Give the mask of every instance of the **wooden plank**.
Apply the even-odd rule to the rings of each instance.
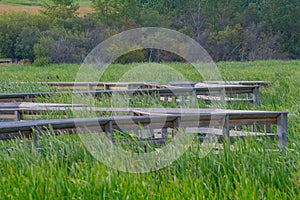
[[[265,86],[269,86],[269,82],[265,81],[262,81],[256,80],[254,81],[201,81],[197,82],[193,81],[184,81],[170,82],[167,84],[172,86],[187,87],[193,87],[198,83],[212,84],[227,85],[252,85]]]
[[[171,86],[184,87],[191,87],[193,88],[197,83],[198,82],[188,81],[180,81],[182,82],[178,81],[180,82],[170,82],[167,84]]]
[[[186,131],[188,133],[199,133],[206,134],[210,135],[223,136],[223,129],[211,128],[204,128],[200,127],[202,128],[187,128]],[[236,137],[245,136],[243,137],[250,136],[266,136],[273,137],[276,135],[273,133],[266,133],[258,132],[242,131],[238,131],[230,130],[228,136],[232,137]]]
[[[220,84],[238,85],[252,85],[265,86],[269,86],[269,82],[265,81],[261,81],[257,80],[255,81],[202,81],[205,83]]]
[[[221,101],[222,99],[221,97],[217,96],[200,95],[197,95],[197,98],[202,99],[206,101],[210,101],[208,102],[215,101]],[[249,99],[235,98],[226,97],[223,99],[227,102],[234,101],[240,101],[253,102],[253,99]]]
[[[44,107],[81,107],[86,106],[88,105],[80,104],[65,104],[47,103],[41,103],[23,102],[11,102],[7,103],[0,103],[0,109],[3,108],[27,108]]]

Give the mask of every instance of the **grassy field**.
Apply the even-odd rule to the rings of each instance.
[[[32,14],[38,14],[42,7],[41,7],[46,1],[25,0],[1,0],[0,3],[0,15],[1,13],[10,12],[26,12]],[[93,12],[93,10],[91,2],[87,0],[81,0],[83,1],[78,1],[80,6],[79,11],[78,9],[79,16],[83,16],[89,13]]]
[[[38,0],[40,1],[32,0],[1,0],[0,2],[0,6],[1,4],[4,5],[18,5],[35,6],[40,6],[44,4],[45,3],[50,2],[46,0]],[[77,0],[77,2],[78,2],[80,6],[91,6],[91,1],[89,0]]]
[[[289,142],[286,150],[279,151],[273,141],[264,141],[253,139],[248,139],[244,142],[240,141],[234,144],[235,150],[231,151],[227,143],[223,143],[225,148],[217,153],[213,151],[203,158],[200,156],[201,150],[195,141],[193,148],[189,148],[182,157],[169,166],[158,171],[142,174],[135,174],[125,173],[109,168],[95,160],[85,148],[78,136],[43,137],[41,141],[41,152],[38,152],[31,142],[24,140],[18,140],[0,143],[0,199],[159,199],[300,199],[300,192],[300,100],[300,61],[274,61],[239,62],[222,62],[217,64],[224,80],[263,80],[270,81],[270,87],[261,90],[261,104],[258,108],[247,104],[234,104],[228,105],[229,108],[240,109],[248,109],[289,111]],[[0,93],[51,90],[51,88],[30,83],[36,81],[74,81],[79,69],[78,65],[51,65],[46,67],[24,66],[18,66],[0,67]],[[141,81],[139,74],[133,74],[136,64],[126,65],[111,65],[99,81],[118,81],[124,79],[124,74],[133,73],[132,79]],[[166,64],[189,80],[197,81],[202,79],[195,72],[191,66],[179,63]],[[72,99],[68,96],[43,98],[39,99],[40,102],[52,102],[71,103]],[[166,82],[173,77],[166,76],[162,78],[159,74],[155,77]],[[138,106],[148,107],[148,102],[141,101]],[[27,85],[16,84],[17,81],[28,82]],[[99,102],[99,105],[106,106],[105,102]]]

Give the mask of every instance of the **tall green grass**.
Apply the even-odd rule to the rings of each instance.
[[[243,63],[239,62],[228,62],[218,63],[219,69],[225,80],[263,80],[270,81],[270,87],[262,89],[260,93],[261,105],[257,107],[247,104],[227,104],[230,109],[289,110],[289,142],[286,150],[279,151],[274,141],[249,138],[244,141],[238,141],[231,146],[225,142],[223,148],[217,152],[211,151],[206,157],[202,158],[202,150],[196,141],[184,154],[181,158],[175,161],[169,166],[158,171],[142,174],[135,174],[125,173],[109,168],[94,159],[86,149],[77,135],[46,136],[41,138],[39,152],[35,147],[32,141],[26,139],[0,142],[0,199],[142,199],[284,199],[299,199],[300,163],[300,92],[299,88],[300,84],[300,61],[256,61]],[[32,66],[17,66],[1,67],[0,84],[1,92],[37,91],[39,89],[53,89],[39,86],[32,86],[32,82],[25,85],[13,86],[8,82],[25,81],[29,82],[40,81],[74,81],[79,67],[75,65],[53,65],[43,68]],[[136,64],[128,65],[112,65],[105,73],[101,81],[119,81],[123,74],[133,69]],[[167,64],[192,81],[202,80],[189,65],[178,63]],[[176,104],[168,104],[145,99],[134,99],[131,106],[141,107],[166,106],[176,107]],[[37,99],[41,102],[48,102],[71,103],[73,99],[69,96],[64,95]],[[97,106],[111,106],[110,98],[105,98],[96,102]],[[60,117],[50,113],[44,117]]]

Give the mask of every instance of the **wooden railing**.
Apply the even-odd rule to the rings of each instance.
[[[63,119],[49,120],[42,120],[11,122],[0,122],[0,139],[11,139],[23,135],[29,137],[35,134],[41,135],[47,133],[47,128],[49,128],[58,134],[65,131],[75,133],[80,129],[83,133],[92,131],[103,132],[107,134],[111,134],[115,131],[142,131],[146,129],[153,133],[158,133],[158,137],[154,136],[150,138],[163,142],[165,133],[174,129],[181,129],[187,133],[199,133],[207,135],[214,135],[220,138],[231,138],[252,136],[277,138],[279,147],[287,145],[287,112],[263,111],[226,110],[206,109],[177,109],[165,108],[167,109],[156,108],[147,109],[141,108],[132,108],[122,110],[129,113],[134,116],[121,116],[94,118]],[[237,130],[233,127],[256,127],[257,130]],[[122,109],[118,108],[120,112]],[[108,110],[107,108],[101,108]],[[263,132],[261,129],[263,126]]]
[[[118,90],[137,89],[147,89],[164,87],[157,84],[159,83],[153,82],[37,82],[32,84],[47,85],[51,87],[54,87],[59,90]],[[28,84],[25,82],[19,82],[21,83],[16,83],[19,84]]]
[[[44,92],[24,93],[20,93],[0,94],[0,102],[12,102],[29,101],[33,101],[37,97],[44,97],[52,95],[71,94],[93,95],[96,98],[100,98],[104,95],[108,95],[110,96],[114,94],[123,95],[135,96],[146,95],[150,95],[156,98],[160,98],[175,97],[175,98],[195,95],[199,98],[203,98],[207,102],[224,100],[225,101],[238,101],[238,100],[251,102],[255,104],[255,105],[259,105],[259,86],[255,85],[213,85],[213,86],[194,88],[177,88],[179,87],[170,88],[141,89],[114,90],[85,91],[75,91],[53,92]],[[230,95],[239,95],[240,98],[231,98]],[[242,94],[246,94],[246,98],[241,98]]]

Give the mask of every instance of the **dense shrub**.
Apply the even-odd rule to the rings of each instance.
[[[40,57],[36,58],[33,64],[36,66],[46,66],[50,64],[50,59],[46,57]]]

